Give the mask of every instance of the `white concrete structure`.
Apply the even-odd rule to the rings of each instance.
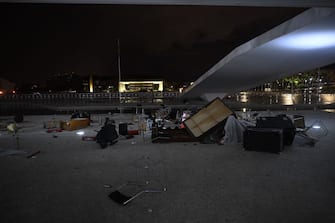
[[[14,2],[31,3],[29,2],[38,3],[60,3],[83,4],[139,4],[155,5],[205,5],[228,6],[248,6],[285,7],[335,7],[335,1],[331,0],[237,0],[239,1],[233,0],[0,0],[0,2]]]
[[[196,98],[200,97],[206,100],[211,100],[218,96],[251,88],[263,83],[272,81],[301,72],[335,63],[335,8],[314,8],[308,10],[288,21],[238,47],[220,61],[194,82],[194,84],[187,89],[182,96],[186,98]]]

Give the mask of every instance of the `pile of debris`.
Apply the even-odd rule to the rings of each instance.
[[[190,111],[184,111],[179,120],[175,122],[180,124],[173,128],[163,126],[165,121],[158,123],[153,122],[152,133],[152,143],[185,142],[198,142],[206,144],[242,144],[245,150],[263,151],[267,152],[280,153],[285,148],[283,147],[292,145],[296,135],[303,138],[308,145],[314,145],[318,141],[320,137],[314,137],[310,134],[312,127],[306,127],[304,117],[300,115],[295,115],[291,117],[285,114],[271,115],[261,115],[256,113],[249,119],[240,117],[223,102],[220,98],[216,98],[204,107],[192,114]],[[320,129],[326,129],[324,126]]]
[[[151,131],[151,143],[157,143],[186,142],[197,142],[205,144],[242,144],[245,150],[252,150],[279,153],[285,148],[283,147],[292,145],[296,135],[306,141],[306,144],[314,146],[320,137],[314,137],[309,134],[313,128],[305,126],[304,117],[300,115],[295,115],[291,117],[285,114],[271,115],[261,115],[257,113],[241,117],[226,105],[220,98],[216,98],[205,106],[195,111],[186,110],[182,111],[178,110],[174,111],[168,107],[162,106],[162,108],[153,112],[149,115],[137,115],[134,123],[127,121],[119,122],[118,129],[114,120],[107,117],[104,124],[95,136],[83,136],[82,140],[96,141],[103,148],[116,143],[120,135],[128,139],[132,138],[136,135],[143,135]],[[47,132],[56,132],[66,130],[71,131],[84,128],[90,125],[91,119],[89,114],[85,112],[77,112],[72,115],[70,121],[62,121],[52,120],[44,123],[44,127],[48,129]]]

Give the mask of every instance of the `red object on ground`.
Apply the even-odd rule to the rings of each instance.
[[[57,128],[53,129],[48,129],[46,132],[48,133],[56,132],[60,132],[64,131],[60,128]]]
[[[96,141],[96,137],[94,136],[83,136],[82,139],[84,141]]]
[[[128,135],[139,135],[139,131],[137,130],[128,130]]]

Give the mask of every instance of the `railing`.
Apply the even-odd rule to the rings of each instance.
[[[88,108],[102,110],[107,108],[111,109],[114,107],[118,107],[121,105],[128,107],[138,107],[139,104],[147,106],[160,106],[160,104],[175,104],[178,100],[179,92],[136,92],[132,93],[114,93],[41,93],[23,94],[1,95],[0,98],[0,114],[11,114],[17,111],[23,111],[26,113],[50,113],[50,111],[67,110],[76,110],[84,107]]]
[[[134,92],[128,93],[121,93],[121,95],[118,93],[38,93],[24,94],[20,94],[0,95],[0,101],[23,101],[27,100],[32,101],[36,101],[36,102],[45,100],[47,101],[51,100],[52,101],[63,100],[61,101],[68,100],[103,100],[110,99],[108,100],[125,99],[140,99],[138,100],[145,99],[167,99],[176,98],[179,96],[179,92]]]

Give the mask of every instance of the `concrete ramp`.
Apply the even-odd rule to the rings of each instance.
[[[332,0],[237,0],[239,1],[233,0],[0,0],[0,2],[7,2],[14,3],[12,2],[25,3],[46,3],[69,4],[125,4],[148,5],[202,5],[225,6],[250,6],[273,7],[335,7],[335,2]]]
[[[217,97],[221,97],[227,94],[244,90],[294,74],[335,63],[335,8],[312,8],[293,18],[265,33],[236,48],[199,78],[183,93],[181,97],[187,99],[192,99],[201,98],[209,101]]]

